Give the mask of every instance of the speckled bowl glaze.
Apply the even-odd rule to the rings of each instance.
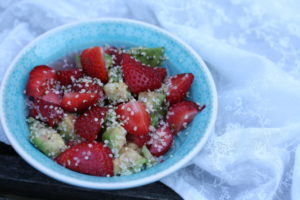
[[[152,25],[136,21],[121,19],[101,19],[65,25],[52,30],[40,36],[23,49],[14,60],[8,69],[2,83],[1,90],[1,121],[7,137],[13,147],[18,153],[22,157],[32,166],[43,173],[57,180],[70,184],[83,187],[99,189],[121,189],[139,186],[156,181],[166,176],[179,169],[189,162],[201,149],[207,140],[214,126],[217,110],[217,96],[214,82],[210,73],[207,67],[201,58],[189,47],[183,42],[169,33]],[[72,52],[82,50],[87,47],[106,44],[121,46],[139,46],[154,47],[161,46],[165,47],[165,52],[168,59],[164,64],[171,75],[190,72],[195,75],[195,79],[191,89],[190,99],[201,104],[206,104],[206,109],[198,115],[185,131],[180,133],[171,149],[164,158],[164,162],[160,163],[153,167],[138,173],[132,175],[119,177],[98,177],[81,174],[67,169],[59,165],[36,149],[28,140],[29,131],[25,120],[26,116],[25,96],[23,92],[25,88],[29,73],[34,66],[44,64],[48,64]]]

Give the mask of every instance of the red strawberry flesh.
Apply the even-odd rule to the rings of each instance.
[[[127,141],[135,143],[137,146],[141,148],[145,144],[150,140],[150,136],[148,134],[146,135],[137,135],[128,133],[126,136]]]
[[[142,136],[140,135],[145,135],[149,132],[150,120],[150,116],[148,112],[146,111],[146,107],[144,103],[140,101],[130,101],[130,102],[117,106],[116,111],[117,115],[119,116],[119,120],[123,123],[124,128],[130,133],[132,134]]]
[[[153,69],[158,72],[161,82],[162,80],[162,83],[167,75],[167,71],[166,68],[158,67],[154,68]]]
[[[159,72],[152,68],[144,65],[136,60],[128,54],[123,54],[122,69],[125,82],[128,86],[131,92],[137,94],[137,93],[149,90],[153,90],[157,89],[161,87],[162,83],[161,77]]]
[[[69,93],[65,93],[63,97],[61,102],[61,106],[65,111],[72,112],[82,112],[86,110],[89,107],[93,105],[97,102],[98,98],[98,94],[90,93],[71,92]]]
[[[172,133],[168,126],[165,125],[160,127],[156,130],[156,132],[151,135],[150,146],[149,151],[150,149],[151,154],[158,157],[163,155],[171,148],[173,141],[174,138]]]
[[[187,127],[187,126],[194,118],[197,114],[205,108],[205,106],[200,107],[195,103],[191,101],[183,101],[172,105],[169,109],[167,115],[167,122],[169,125],[173,133],[175,134]]]
[[[106,115],[108,109],[103,107],[95,107],[90,110],[89,110],[84,113],[79,117],[77,119],[75,122],[75,133],[82,137],[89,141],[92,141],[96,139],[101,128]]]
[[[45,65],[39,65],[41,66],[37,66],[30,72],[29,77],[29,79],[27,83],[26,92],[27,95],[35,98],[43,96],[48,89],[52,88],[55,84],[56,79],[57,79],[55,71],[49,67]]]
[[[61,70],[56,72],[58,81],[63,85],[65,86],[73,83],[73,79],[74,80],[81,78],[83,75],[83,73],[81,69],[73,68],[74,69],[65,70]]]
[[[69,148],[58,156],[55,160],[57,163],[65,167],[74,171],[86,174],[97,176],[113,176],[113,163],[111,150],[107,147],[105,147],[102,143],[98,142],[84,142],[79,144],[78,144]]]
[[[81,63],[83,67],[83,71],[88,75],[92,77],[94,77],[100,79],[103,83],[107,83],[108,81],[108,75],[107,70],[105,64],[103,49],[101,47],[97,46],[96,46],[84,50],[81,55],[80,57],[81,59]]]
[[[194,79],[194,75],[191,73],[186,73],[182,74],[179,74],[172,77],[169,80],[167,95],[167,99],[170,103],[171,104],[177,103],[183,100],[186,96],[186,95],[190,88]]]
[[[29,111],[29,116],[37,119],[47,123],[50,126],[55,126],[63,116],[63,112],[62,108],[56,105],[50,104],[49,103],[42,100],[36,100],[36,102],[33,102],[33,106]]]

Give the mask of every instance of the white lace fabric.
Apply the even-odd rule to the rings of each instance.
[[[95,1],[36,1],[0,0],[0,80],[14,57],[23,47],[37,36],[50,29],[66,23],[92,18],[111,17],[120,17],[136,19],[157,25],[169,31],[188,43],[204,58],[212,72],[218,88],[219,110],[215,131],[203,150],[192,161],[189,166],[163,179],[162,182],[171,187],[185,199],[194,200],[232,200],[280,200],[296,200],[300,199],[300,67],[300,2],[296,0],[251,0],[233,0],[229,1],[207,0],[177,0],[143,1],[131,0],[125,1],[117,0]],[[0,140],[8,143],[1,130],[0,132]]]

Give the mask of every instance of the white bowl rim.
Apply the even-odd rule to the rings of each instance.
[[[130,19],[118,18],[103,18],[97,19],[79,21],[63,25],[50,30],[42,34],[33,40],[22,49],[14,59],[8,68],[1,83],[0,96],[1,109],[4,107],[3,97],[4,91],[4,86],[13,67],[19,59],[36,41],[46,37],[50,34],[76,25],[97,22],[127,22],[142,25],[154,29],[167,35],[188,49],[191,54],[196,58],[201,65],[206,75],[211,88],[213,102],[212,103],[213,108],[211,118],[209,122],[208,127],[201,140],[187,155],[174,165],[167,169],[150,176],[139,179],[121,183],[111,182],[113,183],[93,182],[81,180],[63,175],[58,172],[52,171],[42,164],[34,160],[30,154],[29,154],[20,147],[8,128],[5,117],[3,112],[0,113],[1,124],[10,143],[16,151],[26,162],[39,171],[59,181],[70,184],[87,188],[112,190],[117,189],[124,189],[136,187],[155,182],[185,166],[202,148],[213,131],[217,115],[218,105],[217,96],[217,92],[215,84],[211,74],[207,66],[203,60],[193,49],[180,39],[167,31],[154,25],[139,21]]]

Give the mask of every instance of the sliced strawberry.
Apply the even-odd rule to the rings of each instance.
[[[69,93],[65,93],[61,102],[61,106],[65,111],[72,112],[82,112],[86,110],[89,107],[96,103],[98,99],[98,95],[93,93],[85,93],[75,92],[71,92]]]
[[[104,95],[104,92],[101,86],[99,85],[91,79],[92,80],[87,81],[81,80],[77,81],[73,84],[72,89],[74,92],[89,93],[95,93],[99,95],[100,97]]]
[[[171,131],[167,125],[166,125],[159,127],[156,131],[156,132],[151,135],[151,139],[149,142],[150,146],[149,149],[152,155],[159,157],[160,156],[164,154],[171,148],[173,141],[173,135],[171,132]]]
[[[56,105],[50,104],[42,100],[37,100],[33,103],[33,107],[29,109],[29,116],[32,117],[33,117],[46,123],[50,126],[55,126],[63,116],[63,112],[64,113],[62,108]]]
[[[83,75],[83,73],[81,69],[73,68],[74,69],[65,70],[61,70],[56,72],[58,81],[63,85],[67,85],[72,84],[73,80],[75,80],[81,78]]]
[[[46,94],[41,97],[41,98],[43,101],[48,103],[51,104],[55,105],[60,106],[62,100],[62,96],[61,96],[60,92],[54,89],[51,89],[47,91],[44,93]]]
[[[167,76],[167,72],[166,68],[158,67],[152,69],[156,70],[159,74],[160,78],[160,80],[163,82],[166,76]]]
[[[96,139],[100,130],[108,109],[103,107],[95,107],[90,110],[89,110],[84,113],[78,118],[77,119],[75,123],[75,133],[82,137],[89,141],[92,141]]]
[[[117,106],[116,111],[117,115],[119,115],[119,119],[124,123],[124,128],[130,133],[136,135],[145,135],[149,132],[150,120],[150,116],[148,112],[146,111],[146,107],[144,103],[140,101],[130,101],[130,102]]]
[[[152,68],[144,65],[137,61],[132,57],[128,54],[123,54],[123,59],[122,64],[123,74],[125,82],[128,86],[131,92],[136,94],[144,91],[157,89],[161,87],[162,83],[161,77],[159,72]]]
[[[170,103],[171,104],[177,103],[181,101],[185,98],[187,93],[191,86],[194,79],[194,75],[191,73],[185,73],[183,74],[179,74],[174,76],[170,78],[168,88],[167,95],[167,99]]]
[[[202,111],[205,107],[205,105],[201,107],[200,107],[195,103],[191,101],[184,101],[174,104],[169,108],[166,119],[167,119],[167,123],[168,123],[171,129],[174,134],[178,133],[178,132],[187,127],[188,123],[190,123],[198,113]]]
[[[111,150],[107,147],[105,147],[102,143],[93,141],[95,142],[85,142],[81,143],[69,148],[58,156],[55,160],[57,163],[67,168],[77,172],[97,176],[113,176],[113,162]]]
[[[28,82],[27,83],[26,93],[27,95],[35,98],[40,97],[44,95],[46,90],[53,87],[54,84],[56,79],[57,79],[55,71],[49,67],[45,65],[39,65],[41,66],[36,66],[30,73]]]
[[[112,56],[114,63],[115,66],[119,66],[121,65],[122,57],[123,52],[122,49],[114,47],[115,46],[111,46],[105,49],[105,53],[111,56]]]
[[[143,147],[143,145],[147,143],[150,139],[151,138],[148,134],[146,135],[137,135],[128,133],[126,136],[127,141],[135,143],[138,147]]]
[[[108,75],[107,70],[105,64],[103,49],[101,47],[97,46],[96,46],[84,50],[81,55],[80,57],[81,59],[81,63],[83,67],[83,71],[89,76],[99,78],[103,83],[107,83],[108,81]]]

